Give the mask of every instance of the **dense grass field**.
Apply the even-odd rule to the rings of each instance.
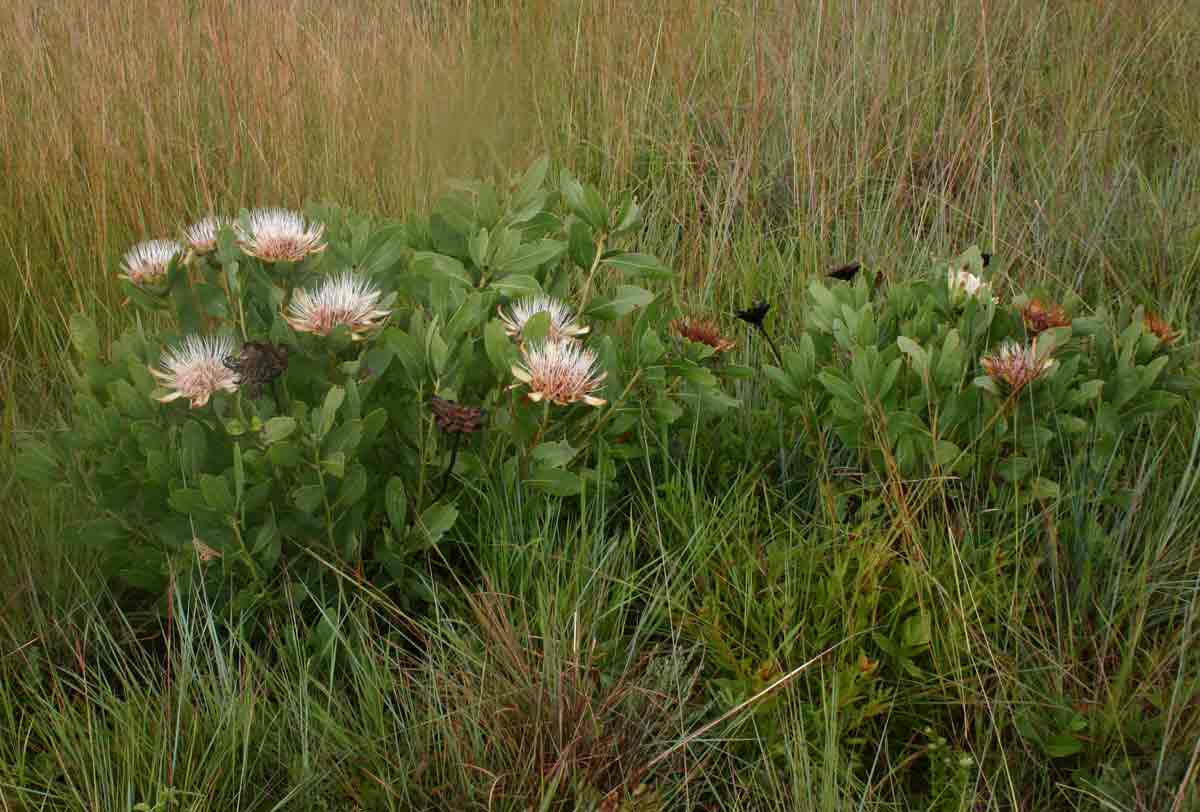
[[[369,588],[347,589],[314,645],[310,617],[277,616],[263,641],[231,638],[202,601],[177,601],[163,621],[98,577],[89,552],[60,541],[80,510],[80,493],[31,488],[11,471],[17,442],[67,425],[69,317],[85,312],[108,339],[133,322],[115,278],[124,251],[210,211],[327,201],[400,219],[425,210],[455,177],[507,181],[543,153],[607,193],[632,189],[647,210],[641,246],[678,272],[665,293],[682,307],[726,314],[766,296],[785,341],[811,277],[850,259],[897,281],[976,243],[992,254],[991,281],[1002,292],[1038,285],[1107,310],[1144,305],[1189,334],[1196,331],[1200,256],[1200,4],[1183,0],[939,3],[473,0],[95,2],[7,0],[0,16],[0,810],[776,809],[781,810],[1200,810],[1200,492],[1200,428],[1193,413],[1131,426],[1122,463],[993,536],[987,506],[949,481],[918,486],[924,506],[915,525],[882,491],[873,512],[847,513],[833,464],[780,475],[762,376],[738,384],[745,407],[671,459],[649,454],[630,499],[515,522],[504,489],[485,478],[459,506],[463,518],[428,564],[428,599],[412,610]],[[1057,536],[1065,524],[1088,531],[1086,561]],[[750,367],[771,362],[762,344],[743,339],[736,353]]]

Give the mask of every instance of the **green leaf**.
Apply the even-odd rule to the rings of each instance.
[[[271,446],[268,450],[267,457],[273,465],[281,468],[296,467],[302,460],[301,450],[294,442],[281,442]]]
[[[275,523],[274,519],[269,517],[266,524],[262,525],[256,534],[251,550],[252,555],[259,561],[260,565],[269,572],[273,571],[281,554],[281,535]]]
[[[321,464],[324,469],[334,476],[340,479],[345,475],[346,455],[343,451],[337,451],[321,460]]]
[[[405,526],[407,519],[407,499],[403,482],[398,476],[392,476],[388,481],[385,492],[385,503],[390,524],[397,532]]]
[[[597,318],[606,319],[615,319],[648,305],[654,300],[655,294],[639,287],[627,285],[619,285],[615,294],[610,300],[593,305],[589,310],[588,314]]]
[[[579,476],[569,471],[547,466],[536,466],[531,472],[530,477],[527,481],[531,486],[554,495],[562,497],[577,495],[582,491],[583,481]]]
[[[532,450],[533,458],[543,465],[553,468],[561,468],[571,461],[577,454],[578,450],[572,447],[565,441],[558,441],[554,442],[543,442]]]
[[[569,249],[569,255],[573,263],[582,270],[589,270],[595,261],[597,250],[595,237],[590,227],[584,221],[576,219],[572,221],[568,231]]]
[[[345,391],[342,387],[334,386],[326,394],[320,414],[320,424],[318,432],[318,439],[323,439],[333,427],[337,413],[345,398]]]
[[[549,157],[543,154],[526,170],[521,179],[514,194],[514,201],[516,205],[522,205],[534,198],[542,188],[549,166]]]
[[[298,425],[295,418],[288,416],[280,416],[269,419],[265,424],[262,431],[263,439],[266,444],[271,445],[286,439],[294,432]]]
[[[322,443],[321,453],[324,457],[341,451],[350,454],[354,453],[362,437],[363,431],[363,422],[359,420],[351,420],[339,426],[327,435]]]
[[[427,543],[431,545],[435,544],[452,528],[458,517],[458,510],[450,505],[440,503],[431,506],[423,512],[420,518],[420,524],[427,538]]]
[[[1061,494],[1060,486],[1052,480],[1041,477],[1036,477],[1032,483],[1032,495],[1035,499],[1050,500],[1055,500],[1059,498]]]
[[[924,379],[927,373],[929,361],[928,353],[915,341],[905,336],[901,336],[897,338],[897,344],[899,348],[909,359],[914,370]]]
[[[170,492],[168,503],[173,510],[186,514],[200,513],[208,510],[208,504],[200,490],[196,488],[178,488]]]
[[[224,515],[229,515],[235,512],[235,501],[226,479],[222,476],[203,474],[199,480],[199,488],[208,507],[213,510]]]
[[[76,313],[71,316],[69,324],[69,332],[72,344],[75,350],[84,361],[97,361],[100,356],[100,343],[98,330],[95,324],[91,319],[80,313]]]
[[[310,515],[323,503],[324,492],[320,485],[308,485],[296,489],[292,495],[292,500],[296,507],[304,513]]]
[[[485,326],[484,333],[484,344],[487,355],[497,373],[504,377],[511,375],[511,368],[515,357],[513,347],[503,325],[499,320],[494,319]]]
[[[1077,754],[1083,751],[1084,745],[1080,739],[1067,733],[1059,733],[1050,736],[1045,740],[1044,747],[1046,754],[1052,758],[1066,758]]]
[[[53,450],[47,445],[37,441],[27,440],[21,444],[21,449],[14,462],[15,473],[21,478],[35,482],[50,485],[61,481],[62,477],[59,467],[59,461]]]
[[[373,275],[382,273],[392,268],[402,257],[408,247],[407,240],[407,229],[401,225],[385,227],[372,236],[371,241],[373,247],[360,263],[360,269],[367,274]]]
[[[506,297],[513,298],[542,294],[541,284],[531,276],[520,274],[512,274],[501,279],[492,281],[489,285],[489,289],[497,291]]]
[[[643,365],[652,365],[662,358],[665,353],[666,349],[663,343],[654,329],[648,329],[642,336],[639,342],[639,362]]]
[[[472,276],[461,262],[453,257],[438,253],[421,251],[414,254],[411,263],[411,271],[431,279],[447,279],[467,287],[474,287],[475,281]]]
[[[355,463],[350,468],[342,483],[338,493],[338,504],[343,507],[348,507],[354,505],[365,495],[368,485],[368,475],[364,466],[360,463]]]
[[[182,463],[184,475],[190,478],[196,477],[204,467],[207,455],[207,437],[203,426],[197,421],[191,420],[184,424],[182,432]]]
[[[445,330],[448,337],[453,340],[479,326],[486,316],[484,309],[484,294],[477,292],[473,292],[467,296],[447,323]]]
[[[619,253],[606,257],[601,264],[612,266],[630,279],[642,279],[665,280],[673,277],[675,273],[652,255],[640,253]]]
[[[497,275],[522,274],[559,259],[566,251],[566,243],[554,240],[544,239],[539,241],[521,245],[512,256],[507,259],[503,264],[493,269]]]

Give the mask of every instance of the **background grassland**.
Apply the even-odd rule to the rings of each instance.
[[[773,297],[782,334],[809,275],[853,257],[895,276],[976,242],[995,253],[994,278],[1003,292],[1037,283],[1095,304],[1139,303],[1194,331],[1200,248],[1200,4],[1183,0],[1088,2],[716,2],[712,0],[244,2],[9,0],[0,9],[0,565],[0,809],[125,809],[142,800],[160,809],[505,808],[598,796],[624,781],[647,779],[646,808],[1195,809],[1197,540],[1194,425],[1145,427],[1131,463],[1063,500],[1061,509],[1103,536],[1109,552],[1084,588],[1059,576],[1053,545],[1036,515],[1023,534],[985,545],[987,518],[957,534],[931,519],[917,560],[903,556],[889,527],[842,528],[827,515],[791,516],[768,480],[686,466],[590,525],[523,527],[505,521],[504,494],[480,491],[477,531],[464,534],[484,580],[419,622],[403,620],[383,599],[350,598],[323,650],[306,649],[302,628],[283,629],[267,655],[219,638],[201,607],[180,607],[171,647],[157,658],[130,645],[134,630],[88,574],[86,555],[54,543],[72,508],[69,496],[31,493],[7,471],[15,437],[63,420],[65,319],[82,309],[111,336],[133,317],[119,302],[115,263],[135,240],[164,235],[204,212],[322,200],[396,217],[423,210],[452,177],[507,178],[544,152],[606,190],[634,188],[649,210],[644,249],[679,269],[681,302],[723,312],[757,294]],[[936,618],[919,672],[889,672],[864,695],[854,653],[643,775],[639,767],[826,644],[892,621],[899,592]],[[1086,720],[1084,753],[1050,761],[1043,740],[1068,729],[1074,714]],[[937,736],[979,766],[961,774],[938,758]],[[383,631],[416,635],[426,656],[395,649]],[[1107,489],[1136,494],[1124,510],[1097,508]],[[756,408],[764,392],[753,385],[741,393]]]

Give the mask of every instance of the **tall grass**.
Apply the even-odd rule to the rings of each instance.
[[[863,809],[1197,809],[1197,451],[1192,426],[1147,428],[1136,460],[1107,478],[1077,485],[1051,516],[1034,514],[1018,537],[992,539],[988,515],[951,512],[945,485],[932,489],[923,523],[902,541],[891,522],[843,526],[824,470],[793,491],[713,462],[712,443],[698,442],[687,467],[648,453],[643,487],[633,501],[525,526],[500,489],[482,484],[461,544],[475,585],[438,592],[429,616],[412,619],[380,597],[349,597],[318,648],[298,616],[263,651],[221,638],[205,606],[178,606],[149,642],[141,619],[125,617],[89,573],[87,554],[57,542],[72,509],[69,495],[28,493],[8,471],[14,437],[61,420],[65,319],[83,309],[110,335],[130,321],[115,284],[116,262],[135,240],[169,234],[200,213],[323,199],[399,217],[425,207],[451,177],[506,177],[544,151],[606,189],[634,187],[649,211],[644,246],[679,269],[678,296],[716,309],[771,294],[784,321],[808,276],[837,261],[859,258],[893,276],[975,241],[996,254],[995,281],[1078,292],[1092,306],[1136,301],[1194,328],[1200,259],[1200,5],[1182,0],[1088,3],[812,3],[697,0],[287,2],[11,0],[0,7],[0,579],[0,809],[253,809],[584,808]],[[645,774],[639,769],[830,642],[896,631],[913,612],[931,620],[928,658],[877,680],[855,644]],[[1068,758],[1050,764],[1029,725],[1074,712],[1088,718],[1089,770]],[[1088,541],[1086,578],[1049,528],[1071,525]],[[938,734],[984,769],[959,775],[936,756]],[[748,382],[739,394],[756,407],[761,385]]]

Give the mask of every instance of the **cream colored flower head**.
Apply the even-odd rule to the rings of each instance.
[[[602,387],[608,373],[598,371],[597,355],[574,340],[546,341],[533,348],[522,346],[522,363],[512,367],[512,374],[529,389],[529,398],[534,401],[546,400],[561,405],[567,405],[581,401],[592,406],[603,406],[607,401],[591,394]]]
[[[298,262],[310,255],[323,251],[326,246],[322,239],[325,225],[308,223],[301,214],[288,210],[276,208],[256,209],[249,214],[249,230],[239,230],[239,244],[243,251],[266,262]]]
[[[296,293],[284,318],[296,331],[328,336],[338,326],[344,325],[348,327],[354,340],[362,340],[367,333],[381,325],[391,312],[389,308],[380,306],[382,294],[368,279],[350,272],[346,272],[338,276],[327,278],[315,291],[301,290]]]
[[[182,245],[176,241],[155,239],[136,244],[123,258],[121,276],[139,287],[145,287],[165,279],[170,262],[183,251]]]
[[[990,285],[968,271],[964,270],[955,271],[951,270],[948,276],[948,284],[950,289],[952,302],[963,302],[969,297],[975,296],[986,302],[995,302],[996,300],[992,293]]]
[[[224,360],[234,353],[234,341],[230,336],[208,337],[189,335],[180,346],[168,350],[160,361],[159,368],[150,367],[150,372],[171,392],[157,399],[164,403],[181,398],[188,399],[192,408],[202,407],[207,404],[212,395],[219,391],[234,393],[237,389],[236,374],[224,364]]]
[[[508,335],[515,340],[523,340],[523,330],[530,319],[543,312],[548,313],[550,318],[550,325],[546,338],[549,342],[567,339],[574,339],[586,334],[590,328],[577,322],[570,307],[560,300],[543,295],[523,298],[511,304],[507,313],[499,306],[498,313]]]
[[[990,377],[1004,382],[1014,391],[1019,390],[1036,380],[1051,374],[1057,366],[1057,362],[1051,359],[1048,354],[1039,351],[1036,337],[1031,344],[1024,346],[1011,341],[1005,343],[995,353],[981,357],[981,364]]]
[[[221,228],[233,225],[228,217],[210,215],[203,218],[184,229],[184,239],[192,255],[204,255],[215,251],[217,247],[218,237]]]

